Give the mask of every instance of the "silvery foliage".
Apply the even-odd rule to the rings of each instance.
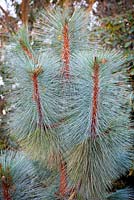
[[[61,60],[61,55],[63,47],[63,28],[66,23],[68,24],[69,38],[70,42],[70,54],[71,54],[79,50],[85,49],[89,46],[87,46],[88,42],[87,26],[88,22],[88,18],[84,11],[81,9],[76,8],[72,15],[71,10],[67,9],[63,11],[61,8],[56,8],[50,11],[46,11],[41,13],[39,18],[34,26],[33,35],[33,37],[41,46],[42,51],[45,51],[46,49],[50,51],[50,54],[54,54],[58,55]]]
[[[36,63],[28,57],[17,43],[17,49],[13,53],[9,52],[12,62],[12,70],[20,87],[14,94],[12,101],[15,105],[15,112],[11,114],[11,119],[10,128],[17,136],[27,150],[33,158],[45,160],[47,164],[50,160],[58,165],[61,153],[67,162],[68,178],[71,184],[76,185],[81,182],[79,191],[83,195],[85,199],[98,198],[106,199],[107,192],[113,181],[126,171],[131,165],[131,154],[130,149],[132,144],[131,137],[131,132],[129,129],[128,113],[126,107],[127,97],[126,80],[123,75],[119,81],[120,72],[117,72],[118,67],[123,65],[125,61],[121,53],[115,50],[112,51],[99,48],[95,52],[92,46],[88,46],[85,13],[78,9],[70,16],[67,10],[64,14],[61,9],[57,9],[42,15],[34,29],[36,41],[39,45],[36,49],[32,48],[26,37],[27,34],[21,35],[27,47],[31,51]],[[39,115],[36,102],[33,101],[33,83],[30,75],[39,65],[43,68],[42,72],[38,77],[39,90],[43,117],[43,124],[47,126],[46,131],[37,127]],[[70,59],[69,63],[70,69],[70,77],[68,81],[60,73],[64,63],[62,59],[63,45],[63,26],[68,22],[69,31],[70,53]],[[91,128],[93,99],[94,85],[93,79],[95,58],[99,67],[99,88],[97,108],[96,129],[96,137],[92,138]],[[52,128],[54,123],[61,122],[58,126]],[[63,148],[65,153],[61,152]],[[49,43],[46,42],[46,38]]]
[[[18,152],[18,153],[11,151],[3,151],[5,152],[1,152],[0,161],[2,168],[3,172],[4,170],[5,172],[8,167],[11,178],[12,181],[11,186],[9,189],[9,193],[10,193],[12,199],[17,200],[27,200],[27,199],[31,200],[36,199],[34,200],[44,199],[44,190],[41,186],[35,170],[33,165],[31,161],[26,157],[24,153]],[[0,199],[3,199],[3,190],[0,182]]]
[[[82,52],[75,55],[72,64],[72,73],[76,80],[76,91],[69,103],[73,107],[68,109],[68,121],[62,126],[63,134],[63,140],[67,148],[67,153],[68,173],[70,177],[76,184],[81,180],[81,191],[87,199],[93,198],[99,198],[106,199],[106,190],[112,186],[112,180],[116,179],[126,172],[131,166],[132,152],[130,151],[132,144],[132,134],[129,128],[129,124],[128,113],[126,108],[126,104],[128,100],[128,93],[126,85],[126,78],[122,75],[119,82],[119,72],[117,71],[118,67],[125,63],[121,53],[114,50],[113,51],[98,49],[96,55],[97,60],[99,67],[99,87],[98,108],[96,126],[96,137],[95,139],[91,137],[92,106],[93,96],[93,90],[94,84],[93,80],[94,72],[94,51]]]
[[[107,200],[127,200],[125,199],[133,200],[134,198],[134,194],[132,189],[130,188],[127,188],[118,190],[117,191],[112,193],[107,196]]]
[[[46,156],[47,157],[54,152],[58,151],[58,139],[56,134],[56,129],[52,128],[54,124],[58,123],[61,117],[60,112],[56,112],[61,110],[61,99],[59,96],[59,92],[57,84],[59,85],[59,79],[58,74],[60,66],[59,60],[56,55],[52,57],[44,52],[36,52],[32,47],[28,39],[27,32],[23,28],[17,36],[17,40],[7,51],[7,56],[9,60],[10,69],[9,69],[19,87],[13,91],[10,99],[15,108],[13,112],[10,113],[10,122],[9,127],[11,133],[15,134],[18,140],[33,157],[37,159],[43,159],[47,161]],[[38,125],[39,123],[39,112],[37,107],[37,103],[34,99],[34,89],[32,77],[32,74],[37,67],[41,67],[42,73],[38,77],[39,92],[40,98],[42,117],[42,125],[40,129]],[[34,60],[30,59],[28,55],[22,50],[21,46],[18,42],[20,38],[24,41],[24,43],[33,56]],[[45,151],[45,156],[41,153]],[[53,70],[50,69],[53,67]]]

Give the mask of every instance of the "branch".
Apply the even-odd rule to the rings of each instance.
[[[63,66],[62,72],[66,79],[69,79],[70,69],[69,63],[70,61],[70,51],[69,36],[69,28],[67,23],[66,22],[63,28],[63,44],[62,57],[64,64],[64,68]]]
[[[21,18],[24,25],[27,25],[28,24],[28,20],[29,8],[29,0],[22,0],[21,6],[21,10],[22,14],[21,12]]]
[[[96,133],[97,119],[98,107],[98,103],[99,87],[99,66],[97,62],[96,57],[95,58],[93,70],[93,84],[94,84],[93,88],[93,92],[92,105],[92,110],[91,125],[91,135],[93,138],[96,137],[97,131]]]

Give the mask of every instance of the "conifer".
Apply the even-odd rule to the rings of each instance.
[[[59,187],[56,192],[50,188],[55,188],[53,184],[43,190],[51,192],[43,199],[66,199],[70,200],[77,199],[90,200],[94,199],[113,200],[122,199],[126,200],[134,197],[131,189],[121,190],[111,194],[112,182],[126,172],[131,167],[132,151],[131,153],[132,139],[132,134],[130,129],[127,109],[126,105],[128,93],[126,85],[127,81],[126,77],[117,70],[124,65],[125,60],[121,52],[114,50],[107,50],[100,47],[89,45],[87,25],[88,25],[87,17],[84,10],[77,9],[72,12],[58,8],[51,11],[46,11],[39,19],[35,25],[33,40],[34,44],[31,44],[28,28],[24,27],[17,34],[11,48],[8,52],[12,72],[20,87],[13,93],[12,102],[15,106],[15,110],[10,116],[10,130],[12,134],[15,134],[22,148],[30,155],[32,159],[40,160],[42,164],[56,173],[59,180]]]

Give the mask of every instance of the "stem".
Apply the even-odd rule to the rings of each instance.
[[[40,130],[42,126],[44,129],[45,131],[46,129],[46,128],[44,124],[43,123],[43,116],[42,112],[41,103],[39,91],[38,76],[43,71],[41,67],[37,67],[34,71],[32,76],[33,86],[34,91],[33,95],[33,99],[36,101],[37,107],[39,118],[38,122],[39,128]],[[23,50],[30,59],[33,60],[33,56],[31,52],[27,47],[22,40],[20,40],[20,44]]]
[[[33,56],[29,49],[27,47],[21,39],[20,41],[19,41],[21,46],[23,50],[26,54],[32,61],[33,57]]]
[[[69,35],[69,28],[67,23],[66,22],[63,28],[63,44],[62,57],[64,64],[64,66],[62,70],[62,73],[66,80],[68,80],[70,76],[70,68],[69,64],[70,60],[70,52]],[[61,160],[60,165],[60,180],[59,193],[61,197],[64,197],[67,193],[67,172],[66,165],[65,161]],[[62,120],[61,121],[61,122],[65,120],[64,119]],[[54,126],[56,125],[55,123]]]
[[[70,51],[69,36],[69,28],[67,23],[66,22],[63,28],[63,46],[62,57],[64,64],[64,68],[63,66],[62,72],[65,78],[65,79],[69,79],[70,69],[69,65],[70,59]]]
[[[29,0],[22,0],[21,7],[21,18],[24,25],[27,25],[28,24],[28,20],[29,8]]]
[[[66,165],[65,161],[61,161],[60,164],[60,183],[59,192],[60,196],[64,197],[66,195],[67,191],[67,172]]]
[[[5,176],[2,176],[1,181],[2,179],[2,186],[3,196],[4,200],[12,200],[10,194],[9,190],[10,186],[7,182],[6,184],[6,180]]]
[[[33,84],[34,94],[33,92],[33,97],[36,103],[38,112],[39,118],[38,124],[40,129],[41,129],[41,127],[43,124],[43,116],[42,112],[41,103],[39,91],[38,78],[36,77],[38,77],[36,73],[34,73],[32,77]]]
[[[91,135],[94,139],[95,138],[97,133],[96,129],[97,127],[96,128],[97,124],[97,118],[98,108],[98,104],[99,88],[99,66],[97,62],[96,57],[95,58],[93,70],[93,92],[92,105],[92,109],[91,124]]]

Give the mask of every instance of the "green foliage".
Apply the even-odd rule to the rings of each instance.
[[[7,148],[6,147],[6,142],[4,141],[2,140],[4,139],[0,140],[0,150]]]
[[[99,40],[101,37],[101,42],[105,45],[107,45],[111,47],[111,48],[115,47],[129,49],[129,47],[133,47],[133,39],[134,27],[134,23],[133,19],[134,17],[134,13],[133,11],[129,11],[124,14],[121,14],[115,17],[109,17],[102,19],[100,27],[96,27],[96,35],[98,35]],[[94,29],[93,31],[95,31]]]

